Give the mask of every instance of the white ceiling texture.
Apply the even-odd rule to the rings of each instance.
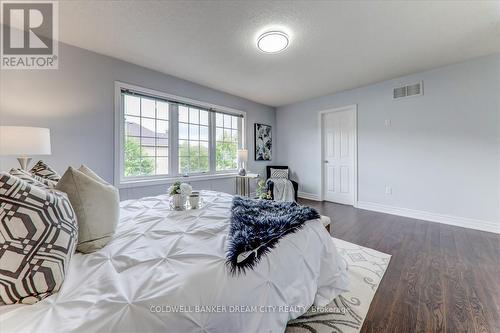
[[[457,62],[484,55],[500,52],[500,2],[496,1],[60,1],[60,41],[156,70],[271,106],[279,106]],[[281,30],[290,35],[291,43],[286,50],[277,54],[264,54],[256,48],[256,39],[260,34],[270,30]]]

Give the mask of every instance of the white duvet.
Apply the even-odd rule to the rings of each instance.
[[[302,230],[280,239],[279,245],[263,258],[256,268],[239,277],[231,277],[225,264],[225,253],[232,196],[214,192],[201,192],[207,205],[200,210],[180,212],[169,211],[167,195],[122,202],[120,223],[112,241],[100,251],[88,255],[76,254],[72,259],[68,274],[59,292],[33,305],[0,305],[0,332],[183,332],[283,332],[288,321],[301,315],[312,305],[324,306],[346,288],[347,283],[344,263],[338,254],[331,238],[319,220],[308,221]]]

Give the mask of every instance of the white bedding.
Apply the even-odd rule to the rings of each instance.
[[[344,263],[338,254],[331,238],[319,220],[308,221],[302,230],[284,237],[276,248],[263,258],[256,268],[239,277],[231,277],[225,264],[225,253],[231,202],[231,195],[212,192],[201,192],[207,206],[197,211],[175,212],[168,210],[167,195],[122,202],[120,223],[112,241],[103,249],[88,255],[76,254],[72,260],[69,271],[60,292],[32,305],[18,305],[0,306],[0,332],[183,332],[284,332],[287,321],[302,315],[312,303],[323,307],[347,287],[347,283]]]

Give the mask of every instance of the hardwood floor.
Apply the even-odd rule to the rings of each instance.
[[[390,264],[373,300],[361,332],[449,332],[453,333],[466,332],[500,332],[500,235],[368,211],[331,203],[300,200],[301,203],[314,207],[323,215],[329,216],[332,220],[331,232],[335,237],[393,255]]]

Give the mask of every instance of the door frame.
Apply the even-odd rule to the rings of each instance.
[[[353,193],[354,197],[353,207],[357,207],[358,199],[358,108],[357,104],[353,104],[346,106],[319,111],[319,118],[318,125],[319,123],[320,147],[320,156],[321,158],[319,162],[320,164],[320,177],[321,181],[320,186],[320,201],[324,201],[325,196],[324,173],[325,168],[324,157],[324,135],[323,118],[325,114],[344,111],[351,111],[354,115],[354,166],[353,164],[354,172],[354,189]]]

